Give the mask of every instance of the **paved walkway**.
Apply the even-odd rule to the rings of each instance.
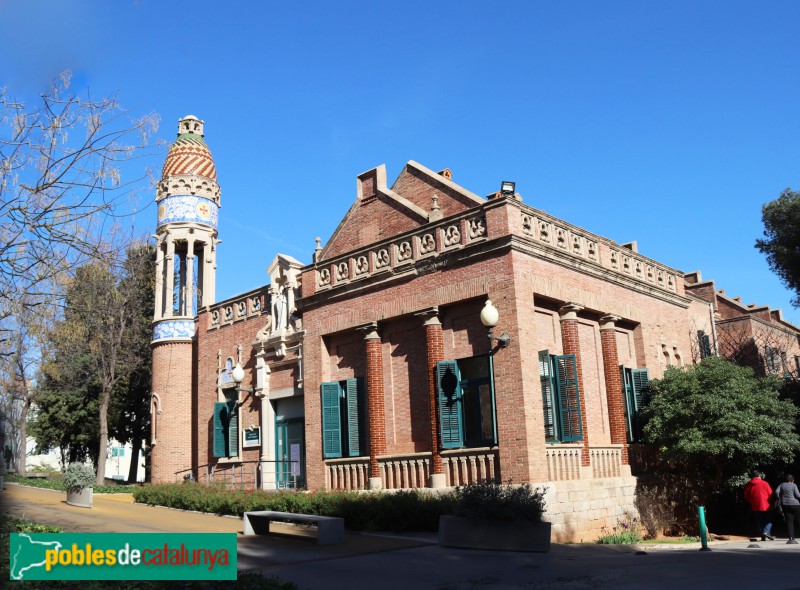
[[[307,540],[278,537],[238,537],[239,569],[259,569],[265,574],[296,582],[302,590],[379,587],[383,590],[431,589],[440,590],[476,590],[488,587],[497,590],[565,590],[593,588],[636,588],[661,589],[705,587],[710,589],[767,588],[771,590],[800,590],[800,545],[785,545],[785,539],[768,543],[744,541],[712,543],[712,552],[701,552],[696,545],[677,545],[653,547],[582,545],[554,545],[547,554],[459,550],[439,547],[432,534],[382,535],[347,533],[344,544],[321,547]],[[138,505],[127,495],[95,495],[93,510],[65,505],[65,493],[6,484],[6,492],[0,495],[0,504],[5,512],[75,532],[242,532],[241,519]]]

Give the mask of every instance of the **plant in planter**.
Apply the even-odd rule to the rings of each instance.
[[[94,471],[89,465],[81,463],[75,463],[69,465],[64,472],[63,477],[63,482],[67,489],[67,504],[74,506],[92,508],[93,488],[96,478]]]
[[[526,551],[549,551],[550,545],[551,524],[542,519],[546,507],[544,497],[546,488],[533,488],[530,484],[514,485],[488,481],[455,488],[453,516],[440,516],[439,543],[444,546],[468,548]]]

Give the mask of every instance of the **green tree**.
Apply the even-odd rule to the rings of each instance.
[[[143,387],[149,364],[149,339],[144,335],[145,325],[152,317],[154,271],[152,267],[153,251],[147,244],[140,243],[129,247],[123,267],[116,267],[106,260],[99,260],[77,269],[66,290],[64,316],[50,335],[56,353],[45,369],[47,377],[41,411],[36,419],[34,431],[43,437],[41,445],[75,447],[90,455],[97,466],[97,485],[104,483],[108,442],[111,431],[141,447],[147,431],[147,412],[140,409],[148,393]],[[71,426],[68,440],[58,434],[65,424]],[[110,412],[113,392],[121,399],[115,405],[115,411]],[[47,404],[61,408],[62,416],[49,410]],[[86,410],[94,409],[93,419],[86,419]],[[132,423],[125,426],[120,425],[126,420]],[[109,422],[109,417],[116,423],[113,427]]]
[[[772,271],[776,273],[786,286],[795,292],[795,297],[792,302],[793,306],[800,307],[800,194],[787,188],[781,194],[778,198],[762,206],[762,219],[764,226],[764,238],[756,240],[755,247],[762,253],[766,255],[768,263]]]
[[[695,367],[666,369],[663,379],[651,381],[652,397],[643,411],[645,440],[659,447],[663,457],[709,467],[717,484],[730,477],[739,476],[752,466],[792,462],[800,445],[800,439],[795,429],[795,421],[798,410],[791,401],[779,398],[782,380],[774,376],[756,377],[752,369],[739,366],[718,357],[708,357]]]
[[[109,409],[109,426],[111,437],[122,443],[132,443],[132,456],[128,478],[129,483],[137,481],[138,461],[139,454],[149,439],[150,429],[151,351],[152,325],[156,268],[155,261],[155,247],[141,242],[128,249],[124,267],[124,276],[120,283],[120,288],[131,301],[130,324],[124,335],[123,347],[127,353],[123,375],[112,393]]]

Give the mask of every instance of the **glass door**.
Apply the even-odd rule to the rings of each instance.
[[[305,488],[305,469],[304,424],[303,419],[278,419],[276,423],[276,480],[278,489],[293,488]]]

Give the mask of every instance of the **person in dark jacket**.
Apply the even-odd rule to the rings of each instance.
[[[775,496],[779,499],[785,518],[789,539],[786,544],[797,544],[795,537],[795,523],[800,524],[800,491],[796,485],[794,476],[789,474],[785,482],[778,485],[775,491]]]
[[[771,533],[772,524],[770,513],[770,498],[772,495],[772,490],[768,483],[764,480],[759,470],[753,469],[750,473],[751,480],[745,485],[744,494],[745,500],[749,503],[755,518],[756,524],[760,532],[762,542],[768,540],[775,540]]]

